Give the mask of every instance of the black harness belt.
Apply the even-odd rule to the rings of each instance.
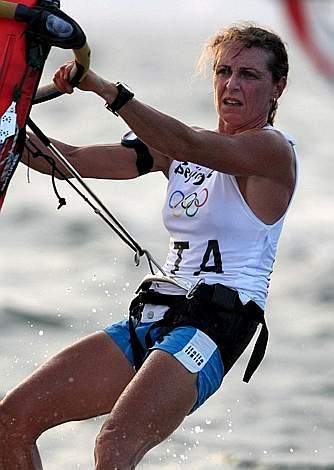
[[[208,285],[203,283],[198,285],[191,298],[188,298],[184,295],[172,295],[162,294],[143,286],[141,291],[133,300],[130,305],[129,323],[130,339],[133,350],[134,360],[136,371],[140,368],[144,359],[145,351],[137,336],[135,329],[141,320],[143,308],[146,303],[160,305],[165,305],[169,307],[161,320],[153,322],[146,336],[145,341],[148,348],[152,346],[151,331],[156,328],[161,328],[160,339],[173,329],[179,326],[193,326],[204,332],[217,344],[222,357],[226,374],[249,344],[256,331],[258,324],[261,324],[261,330],[248,363],[243,379],[247,383],[264,357],[269,335],[263,311],[255,302],[251,301],[243,305],[236,291],[221,284]]]

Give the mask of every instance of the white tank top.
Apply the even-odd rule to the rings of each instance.
[[[163,210],[163,221],[170,235],[169,251],[163,268],[169,275],[176,275],[197,282],[201,277],[207,284],[220,283],[237,290],[243,303],[253,300],[260,306],[264,308],[278,243],[286,212],[272,225],[265,224],[252,211],[242,196],[235,177],[188,162],[173,161],[170,167],[166,199]],[[175,287],[168,284],[160,284],[155,286],[160,292],[175,293]],[[291,138],[283,134],[294,148],[294,143]],[[298,163],[295,151],[296,176],[298,173]]]

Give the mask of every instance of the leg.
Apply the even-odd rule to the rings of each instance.
[[[150,355],[140,370],[121,395],[110,414],[97,439],[95,451],[96,465],[96,470],[128,470],[133,469],[147,451],[168,437],[180,424],[192,408],[197,398],[196,374],[190,372],[169,353],[159,350],[154,350]]]
[[[107,413],[111,410],[118,397],[134,375],[133,369],[121,351],[103,331],[92,335],[82,340],[55,356],[42,366],[25,381],[9,393],[0,404],[0,470],[38,470],[42,467],[35,442],[39,435],[44,431],[61,423],[73,420],[79,420]]]

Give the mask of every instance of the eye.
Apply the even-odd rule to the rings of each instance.
[[[255,72],[254,72],[250,70],[243,70],[240,74],[246,78],[251,79],[256,79],[258,78]]]
[[[225,66],[219,66],[216,70],[216,75],[228,76],[230,73],[231,72],[229,67]]]

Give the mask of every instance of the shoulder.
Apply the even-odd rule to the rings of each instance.
[[[272,176],[276,179],[284,178],[286,175],[291,173],[291,169],[295,166],[295,156],[293,148],[294,144],[294,140],[278,129],[271,127],[265,127],[265,128],[249,130],[239,134],[236,138],[244,151],[254,159],[263,163],[262,167],[264,171],[263,176]]]
[[[281,150],[283,151],[290,148],[292,144],[295,144],[294,140],[285,133],[278,129],[271,126],[253,129],[248,130],[236,135],[236,139],[243,140],[253,145],[274,151]]]

